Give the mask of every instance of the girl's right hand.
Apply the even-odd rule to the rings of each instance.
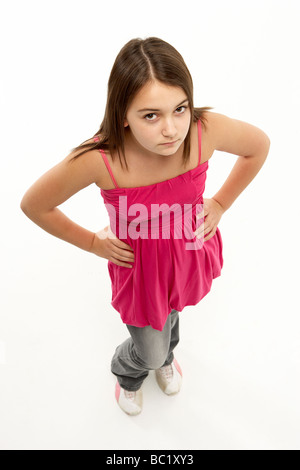
[[[115,234],[111,230],[109,225],[102,230],[96,233],[94,239],[92,246],[90,251],[98,256],[105,258],[118,265],[130,268],[132,268],[132,265],[125,262],[134,262],[134,252],[131,246],[118,239]]]

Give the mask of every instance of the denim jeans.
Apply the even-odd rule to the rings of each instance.
[[[154,329],[150,326],[141,327],[137,327],[130,325],[126,325],[129,331],[131,336],[117,347],[111,362],[111,371],[116,377],[121,387],[129,391],[135,391],[140,388],[144,380],[148,375],[150,370],[154,370],[172,363],[174,357],[173,350],[179,341],[179,312],[173,309],[169,315],[162,331]]]

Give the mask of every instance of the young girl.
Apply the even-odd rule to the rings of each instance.
[[[72,150],[68,156],[38,179],[26,192],[21,203],[21,208],[30,219],[51,234],[107,260],[112,289],[112,306],[118,311],[130,334],[129,338],[117,347],[111,363],[111,369],[116,378],[115,396],[122,410],[131,415],[140,414],[142,407],[142,384],[150,370],[154,370],[158,385],[168,395],[179,392],[183,373],[172,352],[179,341],[179,313],[188,305],[195,305],[210,291],[213,279],[220,276],[223,265],[222,242],[218,224],[223,214],[260,170],[268,154],[270,142],[268,136],[261,130],[250,124],[208,111],[213,108],[195,108],[193,101],[193,81],[183,58],[175,48],[159,38],[150,37],[145,39],[134,39],[125,44],[117,56],[109,77],[106,110],[101,126],[93,137]],[[94,182],[99,188],[108,212],[110,225],[97,233],[90,232],[67,218],[57,207],[77,192]],[[215,149],[240,156],[224,184],[212,199],[203,199],[209,160]]]

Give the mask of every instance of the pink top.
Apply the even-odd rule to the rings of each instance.
[[[108,261],[108,269],[111,281],[112,293],[111,305],[119,312],[124,323],[139,327],[150,325],[154,328],[161,331],[172,309],[182,311],[185,306],[195,305],[210,291],[213,279],[220,276],[223,265],[222,251],[223,247],[221,235],[219,228],[211,239],[204,241],[195,237],[193,233],[204,219],[196,219],[196,215],[202,211],[203,197],[208,161],[201,164],[201,121],[198,120],[199,159],[197,167],[170,179],[149,185],[131,188],[121,188],[117,185],[104,151],[99,149],[115,186],[111,189],[100,189],[110,220],[110,227],[119,239],[132,247],[134,251],[134,261],[131,269]],[[154,212],[159,205],[162,212]],[[100,140],[95,136],[94,141]]]

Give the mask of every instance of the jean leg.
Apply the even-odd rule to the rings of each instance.
[[[173,309],[166,321],[166,323],[162,331],[156,330],[149,326],[140,328],[130,325],[126,325],[130,333],[130,337],[117,347],[111,363],[111,371],[117,378],[122,388],[131,391],[135,391],[139,389],[151,370],[160,368],[168,360],[172,363],[172,352],[179,340],[178,325],[178,312]]]
[[[179,331],[179,312],[173,309],[171,313],[170,312],[171,320],[171,334],[170,345],[168,355],[166,360],[163,365],[164,366],[168,365],[172,363],[174,358],[174,354],[173,351],[179,342],[180,338]]]

